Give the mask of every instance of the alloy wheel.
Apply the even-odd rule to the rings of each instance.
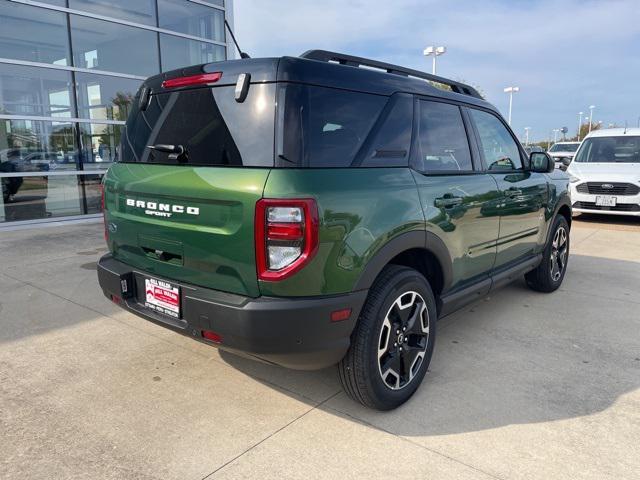
[[[565,228],[561,226],[556,231],[553,238],[550,259],[550,271],[552,280],[556,282],[560,279],[565,268],[567,261],[568,250],[567,235]]]
[[[387,387],[393,390],[399,390],[407,386],[413,379],[419,371],[425,356],[429,337],[429,316],[426,303],[421,295],[413,290],[401,294],[390,307],[383,322],[378,341],[378,369],[383,381]]]

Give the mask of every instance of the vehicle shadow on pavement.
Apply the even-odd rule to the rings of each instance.
[[[325,399],[319,408],[366,423],[395,434],[411,436],[434,436],[486,430],[508,425],[547,422],[589,415],[604,411],[625,394],[640,388],[640,317],[636,314],[640,307],[638,263],[590,256],[571,255],[567,276],[561,290],[549,295],[533,292],[521,280],[440,321],[434,356],[429,371],[422,385],[410,401],[395,411],[377,412],[364,408],[341,393],[335,368],[317,372],[294,372],[221,352],[222,359],[234,368],[263,383],[275,385],[296,396],[301,395],[312,406]],[[304,391],[325,392],[324,399],[304,397]]]

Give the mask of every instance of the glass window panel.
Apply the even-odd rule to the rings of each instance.
[[[195,36],[223,42],[225,38],[224,25],[224,12],[218,9],[195,3],[182,0],[158,0],[158,6],[159,26],[165,29]]]
[[[129,108],[141,82],[137,80],[77,72],[76,77],[77,98],[78,106],[78,114],[79,118],[126,120],[129,112]]]
[[[0,57],[61,65],[70,65],[70,60],[67,28],[66,14],[47,9],[3,1],[0,11]]]
[[[439,171],[473,171],[470,149],[459,106],[436,102],[420,101],[420,117],[419,134],[420,154],[416,168],[420,172]]]
[[[60,172],[77,170],[77,153],[75,124],[68,122],[54,122],[19,120],[0,120],[0,188],[2,192],[0,199],[0,222],[37,219],[79,214],[83,213],[83,206],[76,175],[46,176],[51,172]],[[35,176],[15,176],[22,172],[27,172],[31,175],[43,173]]]
[[[109,168],[113,162],[117,161],[119,153],[120,142],[124,125],[90,124],[79,124],[82,142],[82,159],[85,170],[100,170]]]
[[[70,72],[43,68],[4,64],[0,64],[0,113],[16,114],[40,116],[69,117],[74,116],[71,76]]]
[[[143,76],[149,76],[159,72],[156,32],[89,18],[71,15],[71,31],[75,66],[85,68],[103,70]]]
[[[100,15],[126,20],[132,22],[154,26],[156,25],[155,6],[153,0],[69,0],[69,8],[89,12]]]
[[[45,3],[53,5],[62,7],[66,7],[67,5],[66,0],[38,0],[42,3]]]
[[[76,170],[77,155],[75,124],[68,122],[58,122],[19,120],[0,120],[0,173]]]
[[[91,175],[87,175],[79,176],[79,182],[83,190],[85,201],[87,214],[93,214],[102,213],[101,200],[101,185],[102,175],[89,174]]]
[[[476,126],[480,137],[480,141],[487,167],[490,171],[495,170],[519,170],[523,168],[520,151],[514,139],[505,126],[497,117],[492,114],[474,109],[469,109]]]
[[[160,39],[162,63],[162,67],[163,71],[167,71],[182,67],[225,60],[225,47],[221,46],[187,39],[170,35],[160,34]]]

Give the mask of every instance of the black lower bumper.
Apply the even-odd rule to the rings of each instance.
[[[173,318],[162,315],[144,306],[144,277],[164,279],[135,269],[115,259],[110,255],[106,255],[99,260],[97,271],[100,285],[105,295],[112,300],[117,299],[122,307],[146,319],[180,333],[229,351],[258,358],[264,361],[295,369],[310,370],[323,368],[335,364],[344,356],[350,345],[350,336],[367,295],[367,290],[338,296],[277,298],[267,297],[252,298],[180,283],[169,279],[165,280],[181,287],[181,318]],[[345,320],[331,322],[331,312],[351,308],[351,315]],[[221,337],[220,343],[209,342],[201,336],[204,330],[214,332]]]

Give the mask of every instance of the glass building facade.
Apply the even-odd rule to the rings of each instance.
[[[148,76],[179,67],[227,59],[228,54],[224,24],[225,15],[231,24],[232,4],[227,0],[0,0],[0,178],[2,193],[0,200],[0,227],[53,221],[100,214],[100,182],[103,174],[118,156],[120,138],[132,99],[142,80]]]

